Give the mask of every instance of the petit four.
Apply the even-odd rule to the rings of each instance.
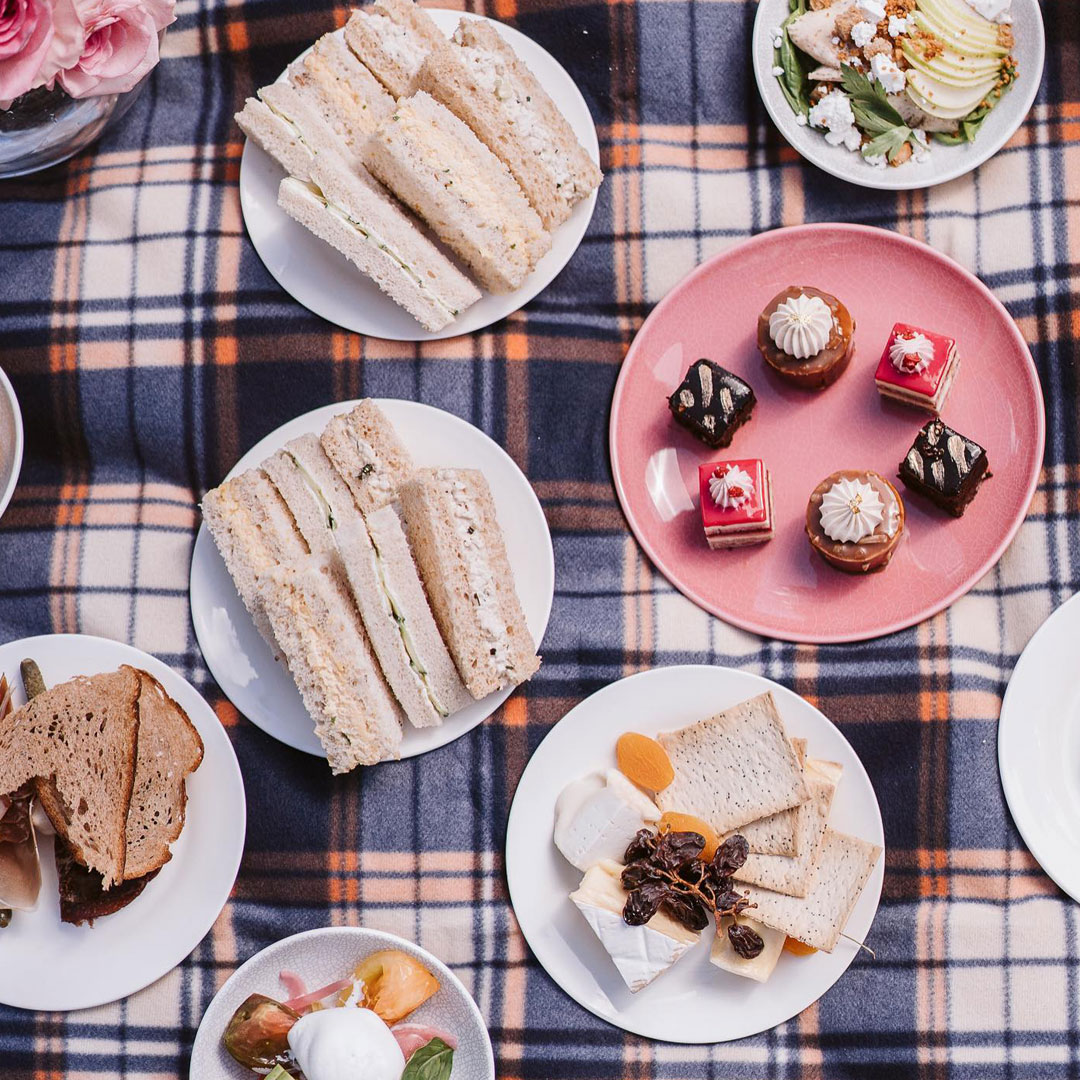
[[[876,386],[881,395],[935,413],[940,411],[959,366],[956,344],[953,338],[923,330],[905,323],[896,323],[882,353],[875,375]]]
[[[978,444],[950,428],[938,417],[926,423],[916,437],[912,447],[899,467],[899,475],[906,487],[923,495],[955,517],[961,517],[976,493],[983,479],[989,475],[986,451]]]
[[[743,459],[707,463],[699,466],[699,482],[702,523],[709,546],[714,549],[742,546],[770,540],[774,534],[771,482],[768,471],[760,459]]]
[[[719,365],[703,358],[691,364],[682,382],[669,398],[669,407],[675,420],[711,448],[723,448],[730,445],[734,432],[749,420],[756,400],[753,390],[745,381]]]
[[[807,389],[821,389],[835,381],[847,367],[854,350],[854,321],[846,308],[835,296],[807,286],[791,286],[775,296],[760,315],[758,323],[758,347],[767,364],[788,381]]]
[[[905,510],[898,492],[884,477],[872,471],[842,470],[826,478],[812,491],[806,513],[806,530],[811,545],[827,563],[844,572],[863,573],[885,568],[904,532]]]

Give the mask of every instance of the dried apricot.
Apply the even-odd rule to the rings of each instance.
[[[700,834],[705,840],[705,845],[700,858],[707,860],[712,859],[720,843],[720,839],[713,829],[705,822],[695,816],[666,810],[661,817],[659,824],[662,831],[666,827],[675,832],[692,832]]]
[[[642,787],[655,792],[662,790],[674,780],[674,771],[665,749],[654,739],[637,733],[627,732],[620,736],[616,745],[616,755],[619,768],[628,779]]]
[[[785,942],[784,949],[788,952],[798,956],[804,956],[816,953],[817,949],[802,942],[795,938],[788,936]]]

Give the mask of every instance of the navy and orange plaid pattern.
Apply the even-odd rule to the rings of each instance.
[[[244,235],[236,186],[242,141],[231,115],[317,35],[346,19],[344,5],[180,0],[159,70],[125,122],[88,152],[48,173],[0,185],[0,359],[22,398],[28,441],[21,487],[0,526],[0,630],[5,640],[55,630],[117,637],[157,654],[202,688],[234,741],[249,791],[248,845],[234,895],[206,940],[181,966],[126,1002],[63,1016],[0,1008],[0,1075],[7,1080],[185,1077],[193,1034],[210,997],[240,962],[282,935],[329,924],[369,925],[414,939],[450,964],[474,994],[492,1032],[500,1080],[663,1080],[869,1077],[980,1080],[1080,1077],[1080,911],[1040,871],[1013,829],[998,782],[995,723],[1009,673],[1028,638],[1080,579],[1080,426],[1075,346],[1080,330],[1080,43],[1075,0],[1045,0],[1049,57],[1039,102],[1010,144],[976,174],[931,191],[894,196],[850,188],[803,164],[768,123],[747,64],[755,3],[740,0],[497,0],[484,12],[512,22],[553,52],[581,85],[599,129],[606,180],[588,237],[563,274],[526,309],[482,334],[419,346],[363,339],[334,329],[299,307],[268,276]],[[998,567],[947,612],[907,632],[855,646],[812,647],[765,641],[704,616],[655,574],[630,536],[613,495],[606,446],[608,408],[621,357],[651,305],[706,256],[778,225],[839,219],[875,224],[923,239],[978,273],[1008,306],[1031,346],[1046,393],[1048,429],[1045,469],[1028,519]],[[528,953],[508,902],[502,856],[509,803],[530,751],[569,707],[607,682],[646,667],[680,662],[738,665],[789,684],[839,722],[872,775],[885,818],[888,853],[884,895],[866,955],[821,1000],[785,1026],[731,1045],[689,1047],[650,1043],[604,1025],[563,996]],[[322,763],[277,744],[241,718],[208,678],[189,624],[186,581],[199,499],[259,437],[302,411],[359,395],[408,397],[448,408],[504,444],[534,483],[554,532],[558,587],[540,673],[482,728],[434,754],[333,779]]]

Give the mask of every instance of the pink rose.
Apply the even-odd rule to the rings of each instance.
[[[173,21],[173,0],[70,0],[85,34],[85,45],[77,62],[58,76],[65,90],[74,98],[120,93],[131,90],[159,61],[159,32]]]
[[[14,99],[40,84],[37,77],[54,36],[52,10],[48,0],[0,0],[0,108],[6,109]]]

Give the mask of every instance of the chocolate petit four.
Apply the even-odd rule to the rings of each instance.
[[[749,419],[756,400],[753,390],[746,382],[731,372],[707,359],[699,359],[690,366],[682,382],[669,398],[669,407],[675,420],[712,448],[724,448],[730,444],[735,431]]]
[[[959,360],[954,339],[898,322],[893,328],[885,347],[875,374],[876,386],[881,395],[935,413],[940,411],[959,366]]]
[[[774,532],[771,481],[763,462],[756,458],[705,463],[699,466],[699,480],[701,511],[704,530],[710,548],[717,549],[749,545],[772,539]]]
[[[758,319],[758,348],[767,364],[788,381],[807,389],[820,389],[833,383],[846,368],[854,351],[854,321],[846,308],[835,296],[807,286],[791,286],[773,298]]]
[[[855,574],[882,569],[888,564],[903,534],[905,517],[903,502],[895,488],[881,475],[873,471],[843,470],[830,475],[813,490],[807,507],[806,530],[811,545],[827,563],[842,571]]]
[[[938,417],[927,423],[918,433],[912,447],[899,467],[899,475],[906,487],[927,497],[934,503],[956,517],[961,517],[976,493],[983,479],[989,476],[987,455],[983,447],[950,428]]]

